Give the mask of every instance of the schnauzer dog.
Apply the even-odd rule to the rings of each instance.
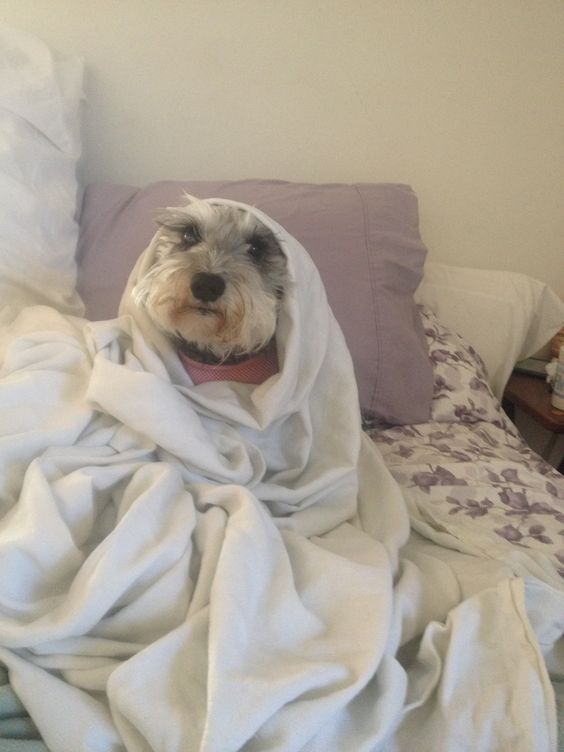
[[[286,258],[274,234],[251,213],[236,207],[197,201],[184,208],[167,209],[157,220],[161,228],[156,253],[156,262],[133,290],[133,297],[136,304],[144,309],[156,326],[173,341],[187,367],[188,362],[223,366],[238,364],[274,349],[273,342],[280,302],[287,284],[287,267]]]

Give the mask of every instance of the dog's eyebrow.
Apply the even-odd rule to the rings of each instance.
[[[255,229],[250,235],[247,239],[249,243],[254,244],[266,245],[269,239],[264,232],[261,232]]]
[[[198,222],[195,218],[187,217],[185,213],[181,211],[176,211],[173,209],[169,209],[158,215],[155,219],[156,223],[160,226],[176,232],[183,232],[190,231],[199,236],[201,234]]]
[[[251,230],[248,236],[248,242],[258,241],[263,243],[276,242],[276,239],[273,232],[268,228],[263,225],[255,225]]]

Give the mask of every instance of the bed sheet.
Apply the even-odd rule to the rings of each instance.
[[[442,325],[430,309],[420,307],[434,373],[434,392],[431,421],[424,424],[392,427],[368,426],[368,433],[380,448],[386,464],[404,492],[413,529],[443,547],[509,564],[512,570],[526,578],[532,575],[559,588],[564,577],[564,477],[530,448],[507,416],[488,385],[484,364],[478,354],[465,340]],[[558,750],[564,750],[564,676],[560,670],[551,674],[558,719]]]
[[[443,326],[429,309],[421,308],[435,377],[432,420],[424,424],[368,430],[379,447],[390,470],[404,491],[414,529],[443,546],[509,563],[517,574],[534,575],[550,585],[561,587],[564,570],[564,477],[530,449],[493,394],[487,382],[484,366],[477,352],[460,337]]]

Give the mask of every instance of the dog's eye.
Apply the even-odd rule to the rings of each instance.
[[[182,234],[182,239],[184,246],[188,248],[198,244],[201,240],[198,230],[194,226],[190,226],[183,229]]]
[[[250,256],[255,260],[260,260],[264,256],[267,249],[267,246],[264,240],[259,237],[254,237],[250,239],[248,251]]]

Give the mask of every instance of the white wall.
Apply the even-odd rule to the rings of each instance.
[[[564,2],[555,0],[183,0],[0,0],[0,18],[38,34],[60,52],[84,55],[88,69],[83,172],[86,179],[141,183],[163,178],[221,178],[264,177],[319,181],[398,181],[412,184],[420,196],[423,234],[434,259],[462,265],[514,269],[545,279],[564,296]]]

